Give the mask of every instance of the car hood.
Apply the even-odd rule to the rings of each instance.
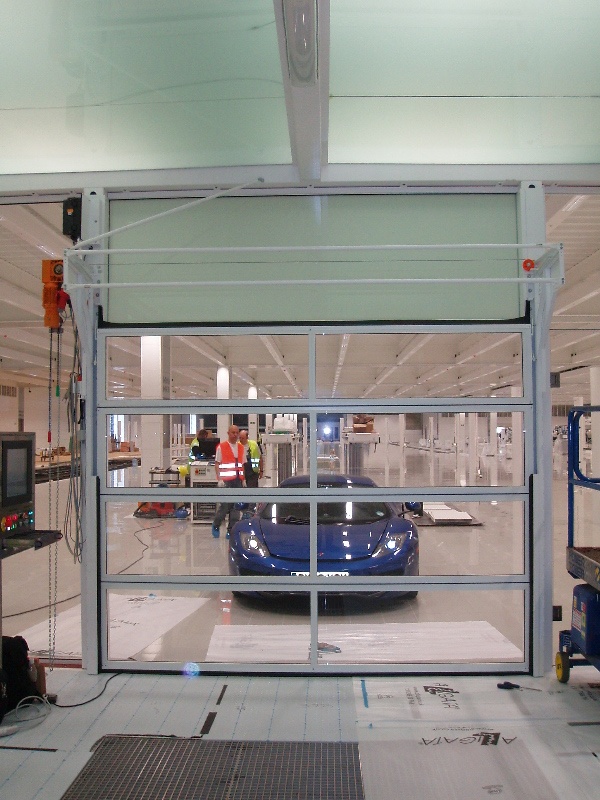
[[[369,557],[373,552],[391,520],[385,519],[362,525],[342,523],[319,525],[317,531],[317,547],[318,557],[328,560],[347,560],[350,555],[352,559]],[[272,522],[263,518],[260,522],[260,529],[271,554],[278,557],[294,560],[309,560],[309,531],[308,526]]]

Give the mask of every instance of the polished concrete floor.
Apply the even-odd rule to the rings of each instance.
[[[573,668],[569,684],[559,684],[550,665],[545,677],[444,675],[381,677],[357,673],[352,677],[268,677],[140,674],[88,675],[80,669],[55,668],[47,673],[47,689],[57,695],[59,705],[50,709],[47,717],[21,724],[5,718],[0,745],[0,798],[59,800],[89,759],[94,745],[103,736],[119,733],[203,738],[218,741],[358,742],[365,799],[374,800],[397,798],[477,798],[497,795],[509,798],[597,798],[600,775],[600,674],[591,666]],[[54,556],[49,552],[25,553],[5,561],[3,572],[3,634],[14,635],[48,623],[49,577],[58,576],[57,605],[60,612],[79,605],[79,567],[65,546]],[[563,465],[557,463],[554,486],[554,605],[562,605],[566,621],[554,623],[555,640],[568,623],[573,581],[565,571],[566,519],[566,484]],[[114,551],[115,571],[130,571],[129,563],[161,552],[175,564],[181,559],[164,553],[164,539],[147,530]],[[420,595],[417,599],[361,616],[367,622],[389,620],[440,619],[442,603],[435,609]],[[306,621],[303,614],[279,613],[250,604],[231,605],[226,613],[222,601],[218,613],[234,614],[247,625],[270,620],[298,626]],[[431,535],[423,565],[434,575],[438,558],[456,554],[457,541],[448,529]],[[211,540],[200,525],[185,535],[200,540],[209,560],[201,559],[202,573],[221,564],[226,540]],[[481,547],[486,525],[478,529],[480,539],[465,540],[464,558],[483,565],[493,552]],[[494,540],[513,542],[511,514],[499,518],[507,527],[494,526]],[[509,639],[515,635],[514,621],[499,614],[493,621]],[[139,659],[161,659],[165,654],[142,647],[136,654]],[[451,619],[465,617],[458,598],[448,613]],[[501,690],[496,684],[507,677],[523,689]],[[139,796],[150,799],[161,795],[149,785]],[[38,520],[48,503],[40,490]],[[105,800],[127,796],[116,793],[97,795]]]

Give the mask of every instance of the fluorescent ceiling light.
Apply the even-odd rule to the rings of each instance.
[[[315,0],[282,0],[289,77],[293,87],[305,87],[315,85],[317,78],[317,10]]]
[[[586,195],[575,195],[561,210],[566,213],[571,213],[586,199]]]

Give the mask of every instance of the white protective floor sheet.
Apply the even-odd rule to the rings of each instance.
[[[343,624],[319,624],[319,655],[329,663],[413,663],[523,661],[523,653],[491,625],[485,621],[457,622],[389,623],[379,625]],[[291,663],[305,663],[309,660],[310,642],[310,630],[308,626],[274,625],[216,625],[207,652],[207,661],[232,663],[276,661],[280,660]]]
[[[109,630],[110,658],[116,660],[126,660],[134,657],[137,652],[149,646],[181,621],[199,609],[207,601],[202,598],[169,597],[148,595],[133,596],[121,595],[111,595]],[[59,657],[81,658],[82,653],[81,634],[81,608],[77,605],[57,615],[55,629],[55,654]],[[31,653],[37,654],[48,653],[49,635],[48,622],[37,624],[23,631],[21,635],[25,638]],[[148,618],[152,618],[152,625],[148,625]]]

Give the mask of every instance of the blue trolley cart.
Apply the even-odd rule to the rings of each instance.
[[[600,406],[584,406],[571,408],[568,420],[568,521],[567,570],[572,577],[581,579],[585,582],[573,588],[571,628],[559,633],[559,649],[556,655],[555,664],[557,679],[563,683],[568,682],[571,668],[578,665],[591,664],[600,670],[600,547],[574,546],[575,511],[575,488],[580,486],[583,490],[600,491],[600,478],[585,476],[581,470],[580,435],[581,422],[595,412],[600,413]]]

